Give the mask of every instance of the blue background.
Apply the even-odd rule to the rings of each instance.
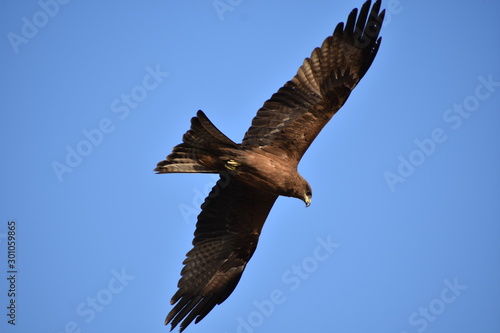
[[[2,149],[0,232],[0,331],[5,332],[168,332],[163,322],[191,241],[199,205],[215,181],[215,175],[156,175],[151,170],[179,143],[197,109],[203,109],[222,131],[239,143],[258,107],[295,74],[302,62],[361,1],[170,1],[122,2],[42,0],[38,1],[1,1],[0,10],[2,73],[0,136]],[[313,204],[307,209],[296,199],[280,198],[269,215],[257,250],[235,292],[199,324],[190,326],[186,332],[500,332],[500,157],[500,40],[499,1],[418,1],[384,1],[388,12],[382,32],[383,43],[372,66],[343,108],[322,131],[298,167],[314,189]],[[8,325],[7,222],[15,219],[17,228],[16,326]],[[327,250],[318,246],[327,241],[336,244]]]

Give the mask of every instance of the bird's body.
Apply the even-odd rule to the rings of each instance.
[[[295,191],[293,184],[304,183],[305,179],[298,173],[297,165],[289,164],[286,158],[282,156],[278,156],[260,148],[251,148],[236,156],[226,162],[226,168],[229,175],[245,184],[245,185],[255,187],[268,192],[284,196],[295,197],[303,200],[303,195]]]
[[[299,69],[296,75],[266,101],[253,120],[241,143],[237,144],[228,138],[214,126],[201,110],[191,121],[191,128],[184,134],[182,143],[174,147],[172,153],[155,168],[158,173],[218,173],[221,177],[201,206],[193,242],[193,249],[188,252],[178,285],[178,290],[170,301],[175,305],[164,322],[172,324],[172,329],[181,322],[181,331],[187,327],[193,320],[197,323],[211,311],[215,305],[220,304],[232,293],[255,250],[264,223],[275,201],[280,195],[298,198],[310,205],[312,193],[309,183],[299,174],[297,167],[307,149],[325,125],[342,106],[370,66],[377,53],[381,40],[378,36],[383,21],[384,11],[380,11],[380,0],[376,0],[370,11],[371,2],[367,1],[358,13],[357,8],[349,15],[345,28],[343,23],[338,24],[332,36],[327,37],[320,48],[316,48]]]

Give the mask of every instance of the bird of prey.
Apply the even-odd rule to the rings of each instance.
[[[191,120],[191,127],[183,136],[182,143],[174,147],[172,153],[156,165],[155,172],[160,173],[216,173],[221,176],[201,206],[201,212],[198,216],[192,249],[187,253],[177,291],[171,299],[172,309],[164,321],[173,329],[180,323],[181,333],[194,319],[197,324],[217,305],[225,301],[237,285],[248,262],[255,251],[263,225],[276,199],[281,195],[301,199],[308,207],[311,203],[312,191],[310,185],[297,171],[298,164],[305,152],[321,130],[346,101],[352,91],[370,67],[378,51],[381,41],[379,34],[384,18],[385,10],[380,11],[381,2],[377,0],[371,7],[371,1],[366,1],[358,12],[355,8],[349,15],[346,24],[339,23],[331,36],[327,36],[320,48],[315,48],[310,57],[305,59],[296,75],[267,100],[257,112],[241,143],[235,143],[216,128],[201,110]]]

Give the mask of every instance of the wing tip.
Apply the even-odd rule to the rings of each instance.
[[[381,0],[376,0],[372,7],[371,4],[371,0],[366,0],[368,1],[364,2],[360,9],[354,8],[350,13],[346,21],[345,28],[343,22],[341,22],[335,27],[334,35],[337,33],[348,33],[353,35],[360,32],[366,34],[367,29],[371,28],[372,24],[376,22],[379,26],[377,30],[377,34],[379,32],[384,20],[386,10],[384,9],[380,12],[381,4]],[[370,12],[370,5],[372,10]],[[362,31],[358,31],[359,28]]]

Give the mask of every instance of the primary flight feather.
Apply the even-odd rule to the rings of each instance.
[[[339,23],[331,36],[327,37],[321,47],[314,49],[310,57],[305,59],[297,74],[266,101],[257,113],[241,144],[235,143],[218,130],[201,110],[191,121],[191,128],[184,134],[182,143],[174,147],[172,153],[155,168],[156,173],[219,173],[220,178],[201,207],[194,235],[193,247],[187,254],[178,284],[178,289],[170,301],[174,307],[166,317],[165,324],[171,323],[171,330],[179,324],[181,332],[194,320],[196,324],[207,315],[217,304],[221,304],[233,291],[256,248],[262,227],[275,201],[280,195],[299,198],[309,207],[312,195],[310,184],[297,172],[298,163],[310,145],[325,125],[342,106],[371,65],[378,51],[381,41],[379,34],[384,17],[385,10],[380,11],[380,0],[376,0],[371,8],[371,1],[366,1],[359,11],[355,8],[349,15],[346,24]]]

